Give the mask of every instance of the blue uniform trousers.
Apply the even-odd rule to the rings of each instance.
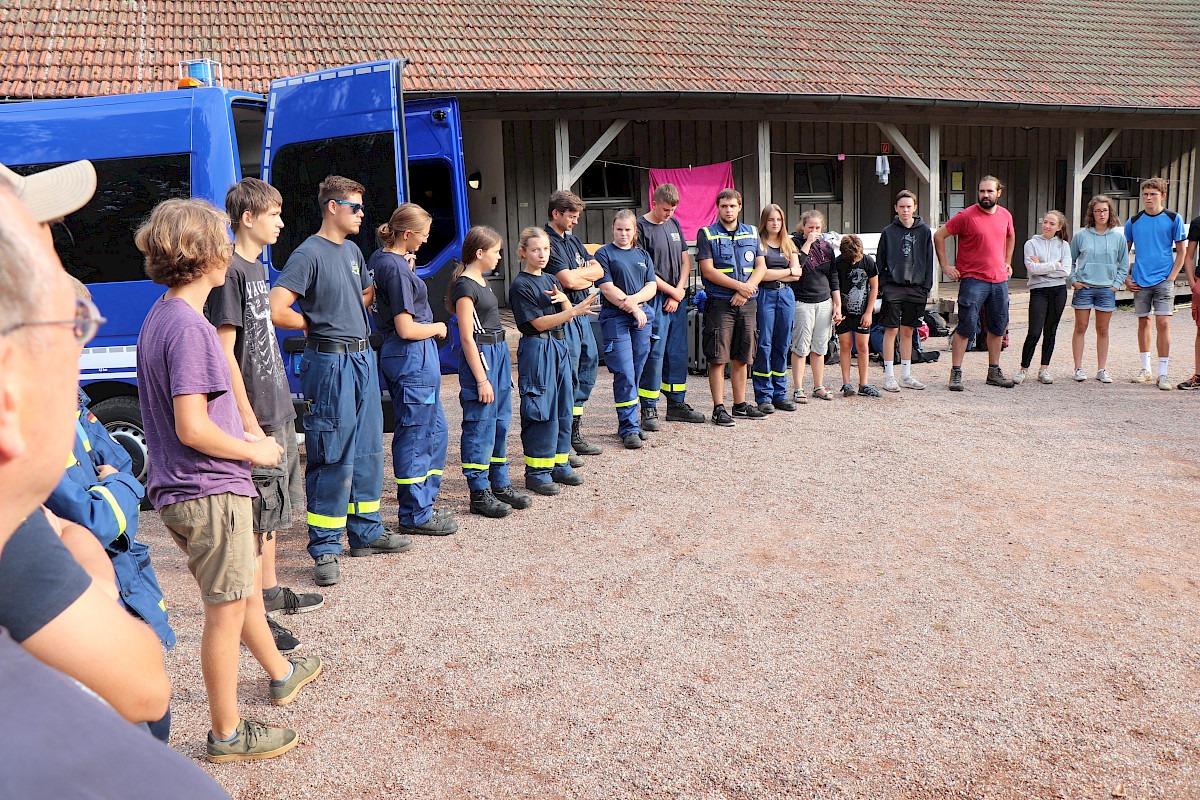
[[[565,340],[569,351],[572,372],[570,377],[573,385],[573,415],[578,416],[583,414],[584,406],[591,393],[596,381],[599,360],[598,348],[589,316],[578,316],[564,325]]]
[[[788,354],[795,320],[795,297],[791,286],[785,285],[777,289],[765,289],[760,287],[757,296],[757,324],[758,338],[756,355],[752,368],[752,380],[756,403],[771,402],[787,398],[787,378]]]
[[[465,357],[460,357],[459,371],[460,393],[459,398],[462,409],[461,460],[464,475],[471,491],[510,486],[510,480],[506,455],[506,443],[511,417],[512,377],[510,355],[507,342],[477,345],[496,398],[490,404],[478,401],[478,389],[475,378]]]
[[[562,476],[574,472],[568,462],[571,438],[572,416],[572,384],[570,354],[565,340],[523,336],[518,347],[518,386],[520,394],[521,434],[524,456],[526,482],[532,485],[547,483],[556,475]]]
[[[448,440],[448,430],[440,400],[441,374],[437,348],[433,338],[416,341],[388,338],[380,352],[381,370],[391,395],[395,419],[392,447],[392,458],[397,490],[399,523],[404,526],[421,525],[431,518],[433,505],[440,489]]]
[[[306,348],[301,358],[299,379],[304,395],[311,405],[304,417],[306,456],[305,483],[310,541],[307,549],[314,559],[323,554],[339,554],[341,550],[341,531],[345,528],[351,547],[364,547],[385,533],[380,516],[380,501],[382,489],[382,412],[376,356],[373,351],[346,354],[323,353]]]
[[[657,293],[651,303],[655,313],[650,342],[650,351],[640,380],[638,393],[643,407],[656,407],[660,389],[670,402],[681,403],[685,401],[688,353],[687,334],[687,303],[680,303],[675,312],[666,312],[662,307],[667,297]]]
[[[627,435],[640,432],[638,394],[640,381],[650,351],[652,326],[654,321],[654,309],[647,305],[644,309],[648,318],[646,325],[639,329],[632,315],[618,309],[606,307],[600,311],[600,322],[606,343],[605,350],[605,362],[613,377],[614,400],[618,419],[618,435],[623,438]]]

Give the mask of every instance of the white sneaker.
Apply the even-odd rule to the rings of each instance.
[[[1160,374],[1157,379],[1157,387],[1161,390],[1173,390],[1175,387],[1166,374]]]
[[[884,382],[883,387],[885,391],[892,392],[899,392],[900,388],[899,384],[894,376],[886,376]]]
[[[1023,369],[1019,369],[1015,374],[1012,379],[1014,384],[1019,385],[1023,383],[1025,379],[1027,374],[1027,370]]]
[[[1096,374],[1096,380],[1102,383],[1109,384],[1113,382],[1112,379],[1108,374],[1106,369],[1100,369]],[[1076,372],[1082,375],[1082,369]],[[1077,380],[1082,379],[1077,377]]]
[[[1074,380],[1080,382],[1086,381],[1086,374],[1081,368],[1074,371]],[[1104,374],[1106,378],[1107,376],[1104,370],[1100,370],[1097,374],[1097,380],[1101,380],[1101,375]],[[1110,378],[1108,382],[1112,382]]]
[[[901,377],[899,381],[899,386],[908,389],[921,390],[925,389],[925,385],[910,375],[906,377]]]
[[[1136,383],[1143,383],[1152,382],[1155,380],[1151,372],[1147,369],[1142,368],[1132,379],[1131,382]]]
[[[1043,384],[1054,384],[1054,378],[1050,375],[1048,371],[1044,369],[1039,369],[1037,376],[1037,380]]]

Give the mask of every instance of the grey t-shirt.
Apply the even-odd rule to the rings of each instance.
[[[260,425],[266,430],[278,430],[295,417],[283,364],[271,319],[265,270],[265,265],[247,260],[235,253],[224,284],[212,290],[205,308],[205,314],[214,327],[231,324],[237,329],[234,350],[250,404]]]
[[[315,234],[306,239],[291,255],[275,283],[298,294],[300,310],[308,320],[309,335],[342,342],[351,342],[368,338],[370,331],[367,312],[361,293],[371,285],[371,277],[365,267],[366,261],[357,245],[348,239],[339,245]]]
[[[663,223],[655,223],[642,216],[637,219],[638,245],[650,254],[654,264],[657,277],[672,285],[678,285],[682,270],[682,254],[688,250],[678,219],[672,217]]]

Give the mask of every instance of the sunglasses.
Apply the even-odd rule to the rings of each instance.
[[[365,206],[361,203],[353,203],[348,201],[337,199],[332,200],[337,204],[349,206],[352,214],[357,214],[361,212],[365,212]]]
[[[67,325],[72,326],[76,344],[85,345],[94,337],[100,325],[108,321],[100,313],[98,308],[89,299],[77,298],[75,302],[75,318],[70,320],[34,321],[20,322],[0,330],[0,336],[6,336],[21,328],[44,325]]]

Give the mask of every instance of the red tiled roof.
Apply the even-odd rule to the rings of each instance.
[[[222,63],[227,86],[264,93],[273,78],[341,64],[405,55],[415,62],[407,71],[406,89],[423,92],[728,92],[822,94],[1149,108],[1200,108],[1200,22],[1194,0],[1111,0],[1099,4],[1076,0],[719,0],[703,3],[674,0],[497,0],[481,3],[474,0],[370,0],[363,2],[188,0],[10,0],[0,12],[0,96],[49,97],[147,91],[173,87],[180,59],[210,57]]]

